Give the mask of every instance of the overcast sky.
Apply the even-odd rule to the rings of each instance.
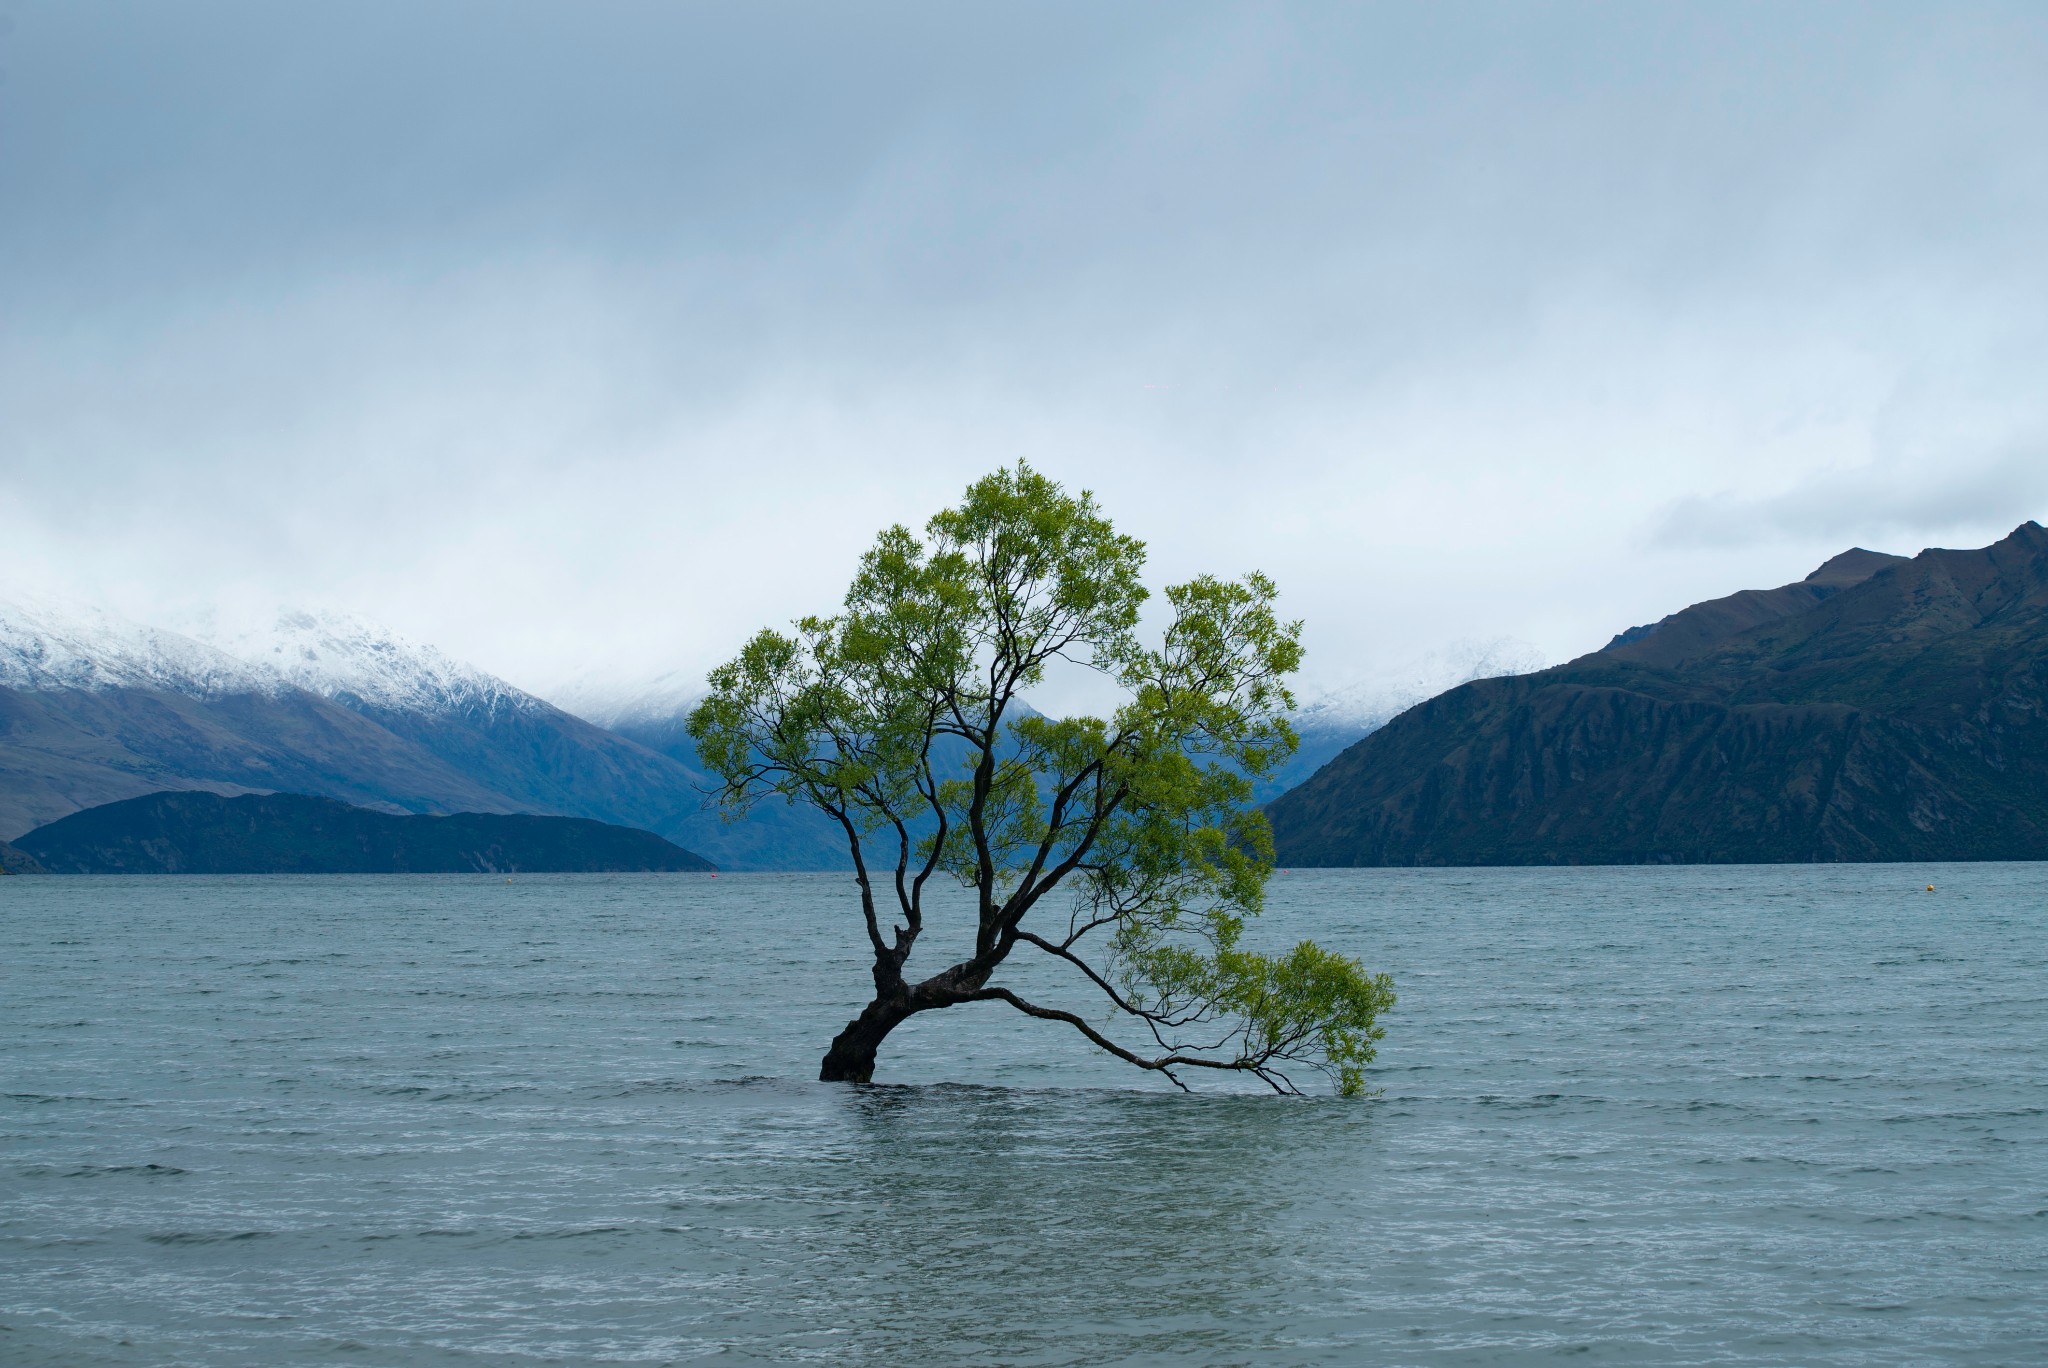
[[[543,692],[588,666],[623,681],[716,663],[755,627],[835,604],[858,552],[887,521],[920,521],[979,473],[1019,457],[1100,495],[1121,526],[1150,542],[1156,579],[1264,568],[1309,627],[1308,691],[1352,685],[1459,642],[1514,637],[1557,661],[1699,598],[1796,579],[1836,550],[1985,544],[2048,505],[2048,5],[1364,5],[748,5],[0,0],[0,585],[75,593],[159,620],[272,599],[361,611]]]

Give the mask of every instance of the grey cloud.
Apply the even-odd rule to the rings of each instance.
[[[1974,539],[1999,536],[2021,522],[2048,516],[2048,445],[2034,445],[1978,460],[1938,461],[1919,467],[1893,461],[1806,479],[1784,492],[1758,498],[1727,494],[1688,497],[1673,504],[1655,529],[1653,539],[1676,546],[1737,546],[1784,540],[1848,543],[1860,539],[1889,539],[1916,552],[1928,538],[1959,531]]]
[[[2037,7],[1052,4],[1027,7],[469,3],[325,6],[25,2],[0,62],[0,494],[13,524],[0,575],[37,573],[118,598],[136,614],[248,592],[358,609],[526,683],[588,670],[699,671],[751,623],[829,604],[852,554],[882,520],[919,517],[982,468],[1021,455],[1099,491],[1169,573],[1264,566],[1311,623],[1312,668],[1338,685],[1463,637],[1522,636],[1558,659],[1695,598],[1773,577],[1784,544],[1878,535],[1919,506],[2011,526],[2040,494],[2018,455],[1956,477],[1954,453],[2039,451],[2048,425],[2031,396],[2047,361],[2048,17]],[[1845,491],[1825,473],[1870,468]]]

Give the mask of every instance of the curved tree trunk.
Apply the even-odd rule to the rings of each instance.
[[[877,1052],[881,1043],[894,1028],[913,1014],[907,995],[876,998],[834,1039],[823,1060],[819,1077],[821,1081],[867,1083],[872,1081]]]

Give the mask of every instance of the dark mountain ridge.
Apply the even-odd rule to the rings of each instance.
[[[0,841],[0,875],[33,874],[46,872],[41,865],[25,852],[7,842]]]
[[[1907,558],[1855,548],[1830,559],[1800,582],[1769,590],[1747,590],[1692,606],[1652,624],[1629,629],[1613,638],[1604,651],[1641,663],[1672,665],[1705,651],[1739,633],[1808,609],[1896,564],[1904,564]]]
[[[1298,865],[1746,862],[2048,858],[2048,533],[2032,521],[1987,549],[1926,551],[1909,560],[1857,549],[1835,558],[1800,583],[1713,600],[1618,637],[1601,651],[1535,674],[1468,683],[1409,710],[1270,805],[1281,860]]]
[[[229,797],[205,791],[160,792],[78,812],[21,836],[15,846],[52,874],[450,873],[641,872],[711,871],[713,864],[649,832],[578,818],[524,814],[392,815],[317,796],[278,793]]]

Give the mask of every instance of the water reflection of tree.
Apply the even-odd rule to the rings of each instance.
[[[1300,1205],[1316,1185],[1297,1180],[1306,1159],[1356,1146],[1371,1114],[1342,1104],[1252,1097],[1181,1097],[1105,1091],[1033,1091],[942,1086],[864,1089],[844,1099],[851,1143],[833,1159],[846,1167],[841,1198],[819,1228],[805,1293],[865,1358],[902,1361],[1101,1362],[1156,1355],[1218,1363],[1270,1341],[1274,1303],[1284,1301],[1304,1254]]]

